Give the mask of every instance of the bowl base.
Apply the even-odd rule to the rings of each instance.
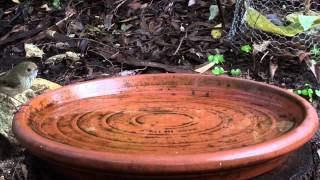
[[[122,180],[166,180],[170,179],[177,180],[199,180],[197,179],[206,180],[220,180],[233,179],[240,180],[249,179],[261,175],[270,171],[284,164],[288,160],[288,155],[267,161],[261,162],[261,163],[245,167],[212,173],[187,174],[165,175],[148,175],[150,176],[143,175],[120,173],[114,173],[100,172],[81,169],[76,169],[64,166],[59,165],[55,163],[50,162],[46,162],[49,168],[55,176],[60,178],[64,177],[64,180],[115,180],[113,179]]]

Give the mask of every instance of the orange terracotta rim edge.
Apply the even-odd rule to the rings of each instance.
[[[305,117],[302,123],[296,128],[281,136],[271,140],[251,146],[229,150],[210,153],[179,155],[144,155],[140,154],[130,155],[117,153],[99,152],[91,150],[85,150],[58,143],[44,138],[35,133],[29,128],[27,123],[28,117],[28,106],[23,106],[15,116],[13,124],[13,131],[18,139],[25,147],[36,155],[51,161],[86,169],[107,170],[113,172],[140,173],[151,174],[171,173],[206,172],[224,170],[265,161],[287,154],[295,150],[312,138],[318,128],[318,115],[314,108],[304,99],[299,96],[284,89],[270,85],[254,81],[228,77],[215,77],[208,75],[180,74],[153,74],[149,75],[142,75],[129,77],[132,78],[147,76],[155,76],[159,77],[172,76],[180,76],[193,77],[197,76],[230,80],[235,81],[240,81],[255,86],[263,86],[274,90],[282,94],[286,94],[297,102],[305,112]],[[79,84],[87,83],[89,81],[81,83],[67,86],[44,94],[39,96],[49,96],[58,92],[62,92],[71,86],[76,86]],[[113,80],[122,79],[128,77],[118,77]],[[91,81],[89,82],[104,81],[105,79]]]

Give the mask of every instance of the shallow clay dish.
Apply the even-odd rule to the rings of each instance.
[[[256,176],[271,170],[285,162],[289,153],[295,150],[310,139],[318,127],[318,120],[316,112],[312,106],[302,98],[286,90],[265,84],[241,79],[211,76],[184,74],[157,74],[97,80],[69,86],[35,97],[28,105],[23,106],[15,118],[13,130],[18,140],[35,155],[48,162],[54,170],[70,178],[79,179],[106,179],[107,177],[125,179],[142,179],[161,178],[165,179],[180,178],[209,179],[213,178],[244,179]]]

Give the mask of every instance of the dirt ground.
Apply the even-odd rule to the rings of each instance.
[[[94,1],[61,1],[59,8],[55,8],[51,1],[25,1],[19,4],[6,0],[0,2],[0,72],[4,72],[12,68],[16,64],[26,60],[24,43],[34,43],[45,52],[42,58],[28,58],[39,66],[40,71],[38,76],[63,85],[100,78],[129,75],[156,73],[195,73],[194,69],[206,63],[208,54],[224,54],[225,62],[222,67],[228,71],[237,68],[241,69],[243,78],[260,81],[289,89],[301,89],[307,82],[314,88],[319,88],[317,80],[304,62],[299,61],[297,57],[277,57],[278,68],[273,79],[270,77],[268,57],[260,63],[261,55],[253,56],[240,51],[240,47],[229,42],[224,38],[231,26],[234,8],[233,4],[224,6],[224,17],[225,28],[221,38],[213,39],[210,34],[212,29],[222,21],[218,16],[215,20],[208,21],[210,1],[198,0],[196,4],[188,8],[188,0],[128,1],[124,0]],[[27,152],[15,149],[8,152],[5,147],[0,153],[0,179],[28,179],[32,180],[41,179],[50,179],[50,177],[45,177],[37,170],[37,163],[33,162]],[[318,136],[299,152],[304,158],[293,160],[286,168],[272,175],[273,179],[285,171],[285,175],[280,175],[285,179],[289,177],[312,179],[319,176],[319,158],[316,151],[319,147]],[[80,60],[76,60],[65,58],[60,61],[48,62],[48,58],[68,51],[79,53]],[[296,168],[301,163],[307,167],[298,174]],[[313,101],[314,107],[318,109],[319,98]],[[306,163],[302,163],[304,159],[311,159]],[[310,153],[300,153],[305,151]]]

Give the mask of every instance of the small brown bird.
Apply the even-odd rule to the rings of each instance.
[[[27,62],[27,61],[21,63],[17,65],[12,69],[0,77],[0,93],[2,93],[12,97],[23,92],[31,87],[33,81],[36,77],[38,72],[38,68],[36,64],[32,62]]]

